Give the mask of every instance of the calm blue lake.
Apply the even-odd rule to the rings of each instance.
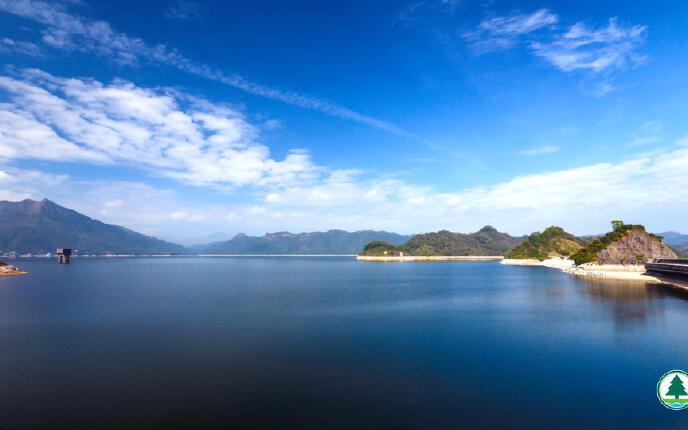
[[[159,428],[446,429],[469,428],[686,428],[688,411],[669,411],[656,398],[656,382],[668,369],[688,369],[688,296],[659,287],[579,280],[549,268],[504,266],[494,262],[364,263],[349,257],[286,257],[190,258],[148,258],[74,259],[72,265],[59,265],[53,260],[21,260],[16,263],[31,274],[21,277],[0,278],[0,428]]]

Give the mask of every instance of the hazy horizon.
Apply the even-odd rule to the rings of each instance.
[[[685,127],[688,66],[684,53],[688,37],[681,24],[688,16],[688,6],[671,3],[530,2],[402,1],[327,3],[318,2],[217,4],[181,0],[134,2],[0,0],[0,200],[49,199],[99,220],[170,240],[243,232],[254,236],[276,231],[381,230],[406,234],[441,230],[472,233],[487,224],[516,236],[558,225],[577,235],[606,232],[611,218],[644,225],[652,232],[688,231],[688,131]]]

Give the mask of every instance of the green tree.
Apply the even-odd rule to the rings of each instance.
[[[394,246],[393,245],[385,241],[379,240],[375,241],[372,241],[367,244],[364,246],[364,250],[367,250],[375,248],[391,248]]]
[[[675,399],[678,399],[680,395],[688,395],[681,379],[678,375],[675,375],[671,382],[669,389],[666,394],[666,396],[675,396]]]
[[[624,226],[624,222],[620,220],[614,220],[610,222],[612,223],[613,231],[617,231],[623,228]]]

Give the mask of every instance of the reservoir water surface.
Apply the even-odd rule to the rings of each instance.
[[[688,411],[669,411],[656,398],[656,382],[667,370],[688,368],[688,295],[656,286],[580,280],[549,268],[504,266],[494,262],[364,263],[349,257],[180,257],[176,258],[75,258],[70,266],[43,259],[20,260],[16,263],[30,275],[0,279],[0,428],[300,428],[304,429],[609,428],[686,428]]]

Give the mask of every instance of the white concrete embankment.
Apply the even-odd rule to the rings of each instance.
[[[386,262],[424,261],[498,261],[504,258],[501,256],[359,256],[355,257],[361,261]]]

